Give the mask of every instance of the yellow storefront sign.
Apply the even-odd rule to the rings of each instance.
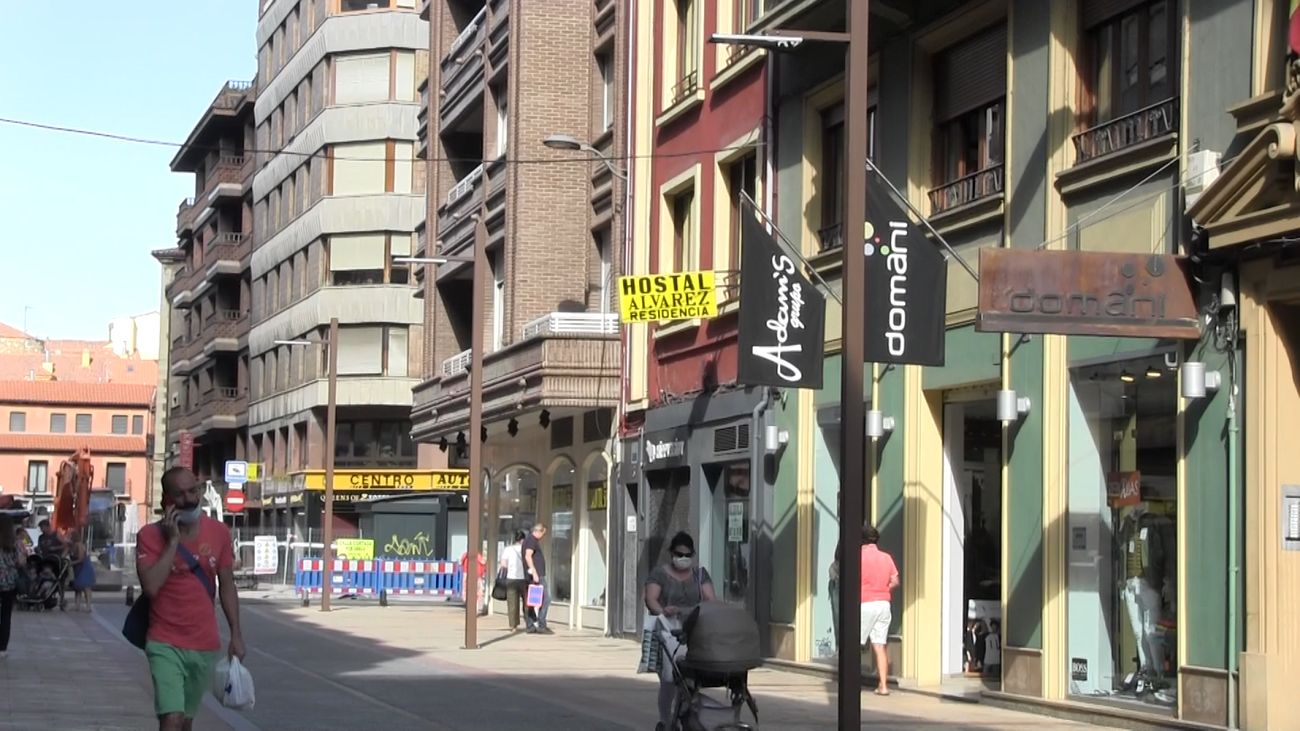
[[[678,273],[619,277],[619,285],[621,322],[628,323],[655,322],[696,319],[706,319],[716,317],[718,313],[715,285],[715,273],[711,271],[693,271]]]
[[[374,539],[336,539],[335,544],[335,557],[353,560],[374,560]]]
[[[450,490],[467,490],[469,486],[469,470],[459,469],[427,470],[375,469],[371,470],[334,470],[334,491],[402,490],[421,491]],[[302,479],[304,489],[312,491],[323,491],[325,487],[325,475],[323,470],[310,470],[298,474]]]

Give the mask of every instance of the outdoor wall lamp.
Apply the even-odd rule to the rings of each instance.
[[[780,429],[775,425],[766,425],[764,429],[764,443],[765,449],[768,454],[776,454],[789,443],[789,431]]]
[[[1219,371],[1208,371],[1205,362],[1188,361],[1183,363],[1180,370],[1181,392],[1182,397],[1186,399],[1197,399],[1204,398],[1208,391],[1217,391],[1221,384],[1221,375]]]
[[[1031,411],[1031,398],[1018,396],[1015,390],[1004,389],[997,392],[997,419],[1004,424],[1008,424],[1018,421]]]
[[[865,415],[865,434],[868,439],[878,439],[884,437],[895,429],[895,418],[891,416],[885,416],[881,410],[868,410]]]

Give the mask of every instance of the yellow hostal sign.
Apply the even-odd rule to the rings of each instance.
[[[718,316],[717,299],[715,289],[715,273],[711,271],[694,271],[690,272],[619,277],[620,309],[621,321],[625,323],[638,323],[711,318]]]

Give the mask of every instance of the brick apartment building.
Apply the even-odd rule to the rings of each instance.
[[[194,174],[194,195],[181,201],[176,215],[177,246],[152,253],[166,271],[167,324],[159,329],[169,338],[164,383],[166,441],[164,446],[169,463],[189,465],[201,479],[222,477],[225,460],[241,458],[246,454],[249,371],[248,341],[251,280],[249,270],[253,236],[252,199],[253,156],[245,153],[252,145],[255,90],[251,81],[230,81],[223,85],[171,162],[172,172]]]
[[[488,474],[485,537],[492,563],[497,542],[538,520],[552,526],[548,554],[554,621],[604,629],[609,448],[620,367],[617,316],[611,305],[612,283],[625,238],[623,211],[626,192],[621,159],[626,148],[622,93],[627,52],[625,4],[614,0],[556,0],[525,5],[518,0],[434,0],[421,6],[430,26],[431,61],[427,83],[421,89],[421,155],[432,161],[428,166],[428,222],[416,240],[419,256],[466,256],[483,245],[490,267],[483,317],[484,434],[469,434],[468,381],[472,327],[471,267],[460,262],[422,267],[426,350],[424,381],[415,392],[414,437],[458,462],[470,440],[486,440],[484,467]],[[544,139],[565,134],[588,152],[548,149]],[[430,466],[435,456],[424,446],[423,458]],[[608,167],[589,155],[614,158]]]

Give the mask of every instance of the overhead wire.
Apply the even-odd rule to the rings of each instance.
[[[287,149],[244,148],[243,154],[265,154],[273,157],[278,155],[351,161],[419,163],[466,163],[487,164],[498,162],[509,164],[570,164],[591,162],[591,158],[579,155],[529,158],[521,158],[393,157],[328,155],[323,149],[313,152],[299,152]],[[230,152],[218,146],[193,144],[59,125],[5,117],[0,117],[0,124],[30,128],[53,132],[91,137],[134,144],[209,152]],[[717,148],[635,154],[601,155],[605,159],[611,161],[645,159],[664,159],[716,154],[764,147],[762,140],[748,143]]]

